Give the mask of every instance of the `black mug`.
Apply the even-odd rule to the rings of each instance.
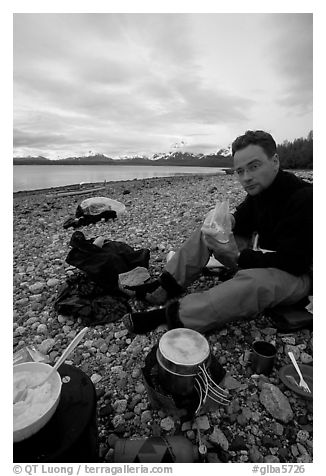
[[[251,367],[254,372],[260,374],[269,375],[272,371],[275,359],[276,354],[276,350],[275,346],[270,343],[263,341],[255,341],[252,345],[252,351],[250,355]]]

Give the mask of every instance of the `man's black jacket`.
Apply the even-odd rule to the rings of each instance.
[[[249,268],[275,267],[293,274],[298,275],[309,272],[312,266],[313,250],[313,185],[290,173],[280,170],[270,187],[258,195],[254,196],[247,195],[244,201],[238,206],[234,215],[235,219],[234,234],[250,238],[255,231],[259,236],[259,248],[276,251],[272,253],[264,253],[250,249],[243,250],[240,254],[238,262],[239,267],[244,269]]]

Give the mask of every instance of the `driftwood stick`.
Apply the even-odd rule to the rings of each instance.
[[[74,191],[66,192],[62,192],[51,194],[46,195],[46,198],[54,198],[68,196],[74,195],[78,195],[90,193],[100,191],[106,189],[106,187],[101,187],[97,188],[89,189]]]

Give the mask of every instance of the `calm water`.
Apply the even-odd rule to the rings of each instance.
[[[221,168],[207,167],[185,167],[177,166],[173,167],[167,166],[127,166],[112,165],[114,166],[88,165],[23,165],[19,166],[13,166],[13,191],[34,190],[61,186],[65,185],[78,184],[81,182],[89,182],[91,183],[107,181],[115,181],[172,176],[182,174],[208,174],[223,173]]]

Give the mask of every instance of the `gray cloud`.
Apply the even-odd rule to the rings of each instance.
[[[266,53],[270,58],[271,63],[281,76],[286,84],[278,99],[279,104],[292,108],[293,113],[301,114],[312,109],[313,75],[313,47],[312,24],[313,19],[312,14],[287,14],[271,15],[267,17],[267,24],[275,28],[272,40]]]
[[[44,147],[44,145],[52,145],[60,143],[72,144],[79,141],[75,139],[69,143],[69,136],[53,132],[47,134],[43,134],[39,132],[27,131],[20,130],[18,129],[14,129],[13,133],[15,145],[18,147],[31,147],[33,148]]]
[[[191,146],[194,150],[213,148],[215,137],[205,135],[205,126],[212,132],[213,128],[245,129],[248,119],[252,117],[263,94],[274,96],[275,92],[266,91],[263,84],[252,83],[248,91],[217,81],[210,81],[201,65],[205,64],[205,56],[199,55],[197,44],[199,37],[194,34],[192,22],[195,16],[204,26],[208,15],[172,14],[14,14],[14,121],[15,125],[14,146],[19,151],[37,149],[45,154],[53,149],[67,154],[83,147],[87,149],[94,148],[109,155],[142,150],[154,153],[181,137],[192,137]],[[290,20],[267,15],[265,19],[270,36],[268,55],[272,66],[280,78],[280,90],[275,99],[285,108],[290,107],[303,114],[311,106],[311,29],[307,18]],[[217,72],[224,67],[218,56],[213,64]],[[259,58],[250,58],[250,67],[259,63]],[[223,42],[219,46],[219,54],[223,54]],[[237,81],[241,84],[241,69]]]

